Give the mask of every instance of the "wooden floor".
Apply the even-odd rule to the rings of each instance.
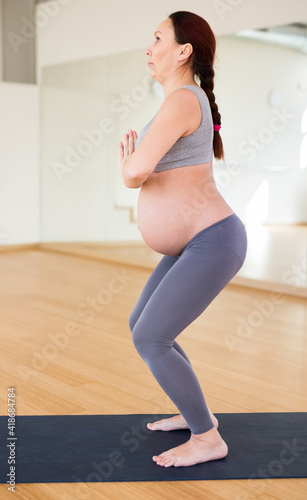
[[[144,363],[135,351],[128,326],[128,317],[151,270],[114,262],[106,262],[42,250],[29,250],[0,253],[0,330],[1,352],[0,374],[1,380],[1,415],[7,415],[7,387],[16,386],[17,415],[62,415],[140,413],[175,413],[176,409],[160,388]],[[228,285],[204,313],[180,335],[180,343],[187,352],[203,388],[208,404],[213,412],[252,412],[307,411],[307,302],[305,298],[281,294],[278,298],[271,292]],[[126,500],[195,499],[219,500],[280,499],[302,500],[307,498],[307,479],[252,480],[165,482],[88,483],[80,485],[70,483],[32,484],[17,484],[14,498],[21,500],[71,500],[122,499]],[[88,302],[99,297],[107,298],[102,309],[96,311]],[[117,294],[110,285],[110,278],[122,279],[122,287]],[[0,487],[0,499],[13,498],[3,483]],[[242,323],[249,325],[247,333],[242,332]],[[56,339],[61,335],[63,344],[59,348]],[[267,312],[259,313],[260,302]]]

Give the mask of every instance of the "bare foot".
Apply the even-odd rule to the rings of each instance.
[[[152,457],[154,462],[158,465],[166,467],[172,467],[170,466],[178,467],[191,466],[200,463],[223,458],[227,455],[228,449],[227,445],[221,437],[217,429],[213,428],[205,433],[198,435],[192,434],[190,440],[179,446],[171,449],[157,456]]]
[[[153,431],[158,430],[167,431],[185,429],[190,429],[184,417],[180,414],[170,418],[160,420],[153,423],[147,423],[147,428]],[[216,417],[212,413],[209,408],[209,412],[215,428],[218,429],[218,421]]]

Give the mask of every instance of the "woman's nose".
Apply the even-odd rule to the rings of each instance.
[[[146,55],[151,56],[151,47],[149,47],[146,51]]]

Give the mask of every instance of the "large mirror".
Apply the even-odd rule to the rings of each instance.
[[[247,226],[249,238],[249,249],[246,261],[236,280],[255,280],[256,286],[280,286],[304,294],[307,286],[307,230],[307,56],[306,27],[298,23],[268,29],[245,31],[217,38],[215,93],[222,119],[222,136],[226,155],[225,162],[215,162],[214,166],[217,185],[226,199]],[[41,236],[44,247],[96,257],[108,257],[115,260],[123,258],[153,267],[163,256],[150,250],[144,243],[138,230],[136,216],[138,189],[127,189],[123,184],[117,168],[117,146],[128,127],[139,131],[157,111],[163,100],[162,88],[147,73],[145,49],[43,68],[42,76],[41,108],[42,112],[41,158],[42,164],[41,184],[42,194],[41,219]]]

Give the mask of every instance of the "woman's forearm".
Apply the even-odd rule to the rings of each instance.
[[[143,177],[134,174],[135,170],[133,167],[133,154],[132,154],[121,167],[120,170],[121,176],[126,187],[131,188],[137,188],[141,187],[141,186],[145,180]]]

